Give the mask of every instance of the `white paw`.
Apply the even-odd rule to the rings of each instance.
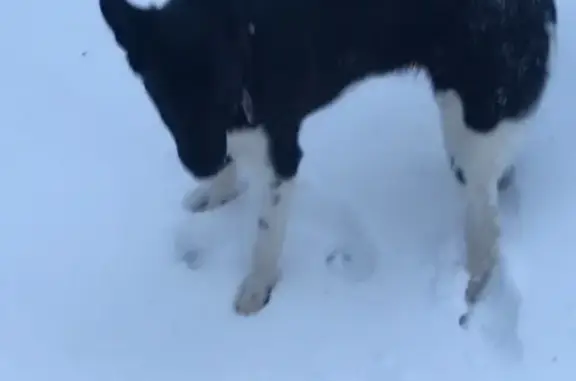
[[[239,181],[235,187],[225,190],[219,189],[218,190],[214,184],[200,186],[185,196],[183,200],[183,204],[184,208],[196,213],[210,211],[222,206],[238,198],[247,188],[247,183],[243,181]]]
[[[251,315],[258,312],[267,305],[271,297],[271,293],[277,282],[278,278],[277,276],[265,276],[253,273],[246,277],[239,287],[236,297],[234,305],[236,313],[240,315]]]

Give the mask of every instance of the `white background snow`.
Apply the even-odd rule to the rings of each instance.
[[[540,380],[569,381],[576,375],[576,109],[576,74],[576,4],[569,0],[559,0],[558,56],[553,80],[519,162],[516,189],[503,196],[503,249],[522,299],[517,330],[524,357],[510,356],[510,349],[483,332],[479,324],[465,332],[456,322],[463,309],[462,271],[456,262],[462,249],[462,192],[449,171],[440,140],[439,117],[424,77],[406,76],[366,81],[336,104],[308,118],[301,141],[306,152],[283,259],[284,276],[266,309],[249,319],[234,315],[231,301],[248,265],[248,250],[255,233],[257,194],[252,190],[234,203],[212,213],[191,215],[181,209],[181,197],[195,185],[180,166],[172,142],[104,24],[95,1],[20,1],[3,4],[0,20],[0,380],[7,381],[319,381]],[[339,247],[350,251],[357,260],[373,255],[376,260],[372,273],[358,280],[325,265],[326,256]],[[194,245],[205,251],[204,264],[197,270],[190,269],[179,259],[179,245]]]

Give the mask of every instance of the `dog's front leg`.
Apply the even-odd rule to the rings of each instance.
[[[237,176],[237,167],[235,161],[228,157],[223,167],[213,178],[203,179],[198,187],[184,197],[183,203],[185,208],[195,212],[203,212],[215,209],[235,199],[242,191],[242,187],[238,181]]]
[[[269,301],[271,293],[279,279],[280,273],[278,263],[283,247],[297,171],[302,157],[302,152],[298,143],[298,131],[300,123],[289,124],[285,123],[266,129],[264,136],[267,146],[264,174],[265,188],[262,207],[259,215],[257,237],[252,253],[250,273],[246,276],[239,288],[235,302],[235,309],[238,314],[249,315],[260,311]]]

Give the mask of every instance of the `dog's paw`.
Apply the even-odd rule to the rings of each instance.
[[[260,311],[270,302],[271,294],[277,282],[278,278],[277,276],[264,276],[254,273],[252,273],[246,277],[239,287],[234,304],[234,307],[237,314],[246,316],[254,314]]]
[[[221,207],[238,198],[247,188],[247,182],[239,182],[236,186],[230,189],[226,190],[215,189],[214,184],[201,186],[186,195],[183,200],[183,204],[184,208],[195,213],[207,212]]]

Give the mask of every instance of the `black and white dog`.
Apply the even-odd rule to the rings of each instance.
[[[206,182],[188,199],[195,211],[215,208],[232,199],[236,193],[236,164],[242,140],[260,141],[267,192],[258,223],[258,235],[253,248],[251,271],[240,286],[235,302],[236,312],[246,315],[258,312],[268,303],[271,292],[279,279],[278,261],[283,245],[294,182],[303,155],[299,143],[299,131],[304,118],[335,100],[350,85],[369,76],[418,67],[427,74],[441,114],[445,149],[456,176],[466,186],[466,219],[467,269],[470,278],[465,297],[470,309],[475,303],[501,256],[499,245],[498,191],[512,176],[514,156],[525,129],[522,122],[537,109],[549,78],[549,63],[557,19],[554,0],[171,0],[162,7],[139,8],[123,0],[99,0],[101,11],[117,42],[125,52],[130,67],[141,79],[150,97],[174,139],[180,160],[194,178]]]

